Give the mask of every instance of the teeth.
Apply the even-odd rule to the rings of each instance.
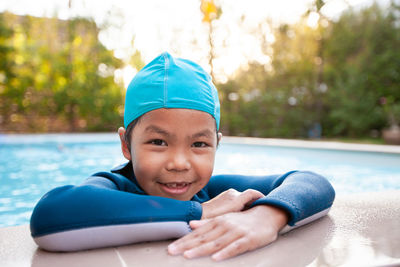
[[[165,184],[166,186],[171,188],[175,188],[180,187],[178,188],[184,187],[188,185],[187,183],[169,183]]]

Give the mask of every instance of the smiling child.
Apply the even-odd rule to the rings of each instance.
[[[96,173],[79,186],[68,185],[54,189],[45,195],[35,207],[31,220],[31,233],[36,243],[42,248],[52,251],[70,251],[128,244],[137,242],[180,238],[168,246],[168,253],[172,255],[182,254],[187,258],[211,255],[214,260],[222,260],[266,245],[276,240],[279,232],[284,232],[310,222],[327,214],[333,202],[335,194],[331,184],[323,177],[311,172],[294,171],[281,175],[254,176],[234,175],[224,175],[212,176],[216,151],[222,136],[219,132],[220,108],[218,93],[209,76],[198,64],[185,59],[175,58],[164,52],[147,65],[134,77],[127,90],[125,103],[124,124],[118,131],[120,137],[122,153],[128,162],[108,172]]]

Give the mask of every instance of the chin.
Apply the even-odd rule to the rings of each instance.
[[[179,197],[174,197],[174,199],[182,201],[188,201],[192,198],[190,197],[182,197],[184,196],[181,197],[177,196]]]
[[[182,201],[187,201],[191,200],[193,196],[189,195],[190,196],[185,195],[187,196],[173,196],[175,197],[170,196],[169,198],[171,198]]]

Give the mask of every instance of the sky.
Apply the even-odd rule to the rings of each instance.
[[[99,26],[105,29],[100,32],[99,39],[107,48],[115,50],[115,56],[126,60],[136,49],[140,51],[145,62],[149,62],[163,51],[167,51],[176,56],[192,59],[209,71],[208,58],[209,51],[208,38],[208,25],[202,21],[202,14],[200,10],[200,0],[116,0],[110,1],[88,0],[71,0],[71,8],[68,7],[69,0],[1,0],[0,5],[0,12],[7,11],[21,15],[45,16],[49,17],[56,16],[62,19],[77,16],[92,17]],[[315,0],[215,0],[222,8],[222,15],[219,20],[214,22],[215,36],[214,42],[218,56],[214,61],[214,71],[218,81],[223,82],[239,68],[249,61],[257,61],[261,63],[266,63],[270,60],[261,50],[258,32],[260,23],[268,19],[275,23],[295,23],[306,11]],[[349,8],[359,8],[370,5],[374,0],[327,0],[322,13],[331,19],[335,19],[345,10]],[[136,72],[134,68],[128,66],[120,73],[126,84]],[[267,41],[273,42],[273,36],[268,34],[270,28],[264,27],[260,30],[267,34]],[[309,25],[312,26],[315,21],[316,17],[310,16]],[[387,4],[390,0],[379,0],[378,3]]]

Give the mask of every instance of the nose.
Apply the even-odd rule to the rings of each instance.
[[[190,169],[191,167],[190,161],[188,156],[182,151],[171,151],[171,154],[168,161],[166,168],[169,171],[185,171]]]

